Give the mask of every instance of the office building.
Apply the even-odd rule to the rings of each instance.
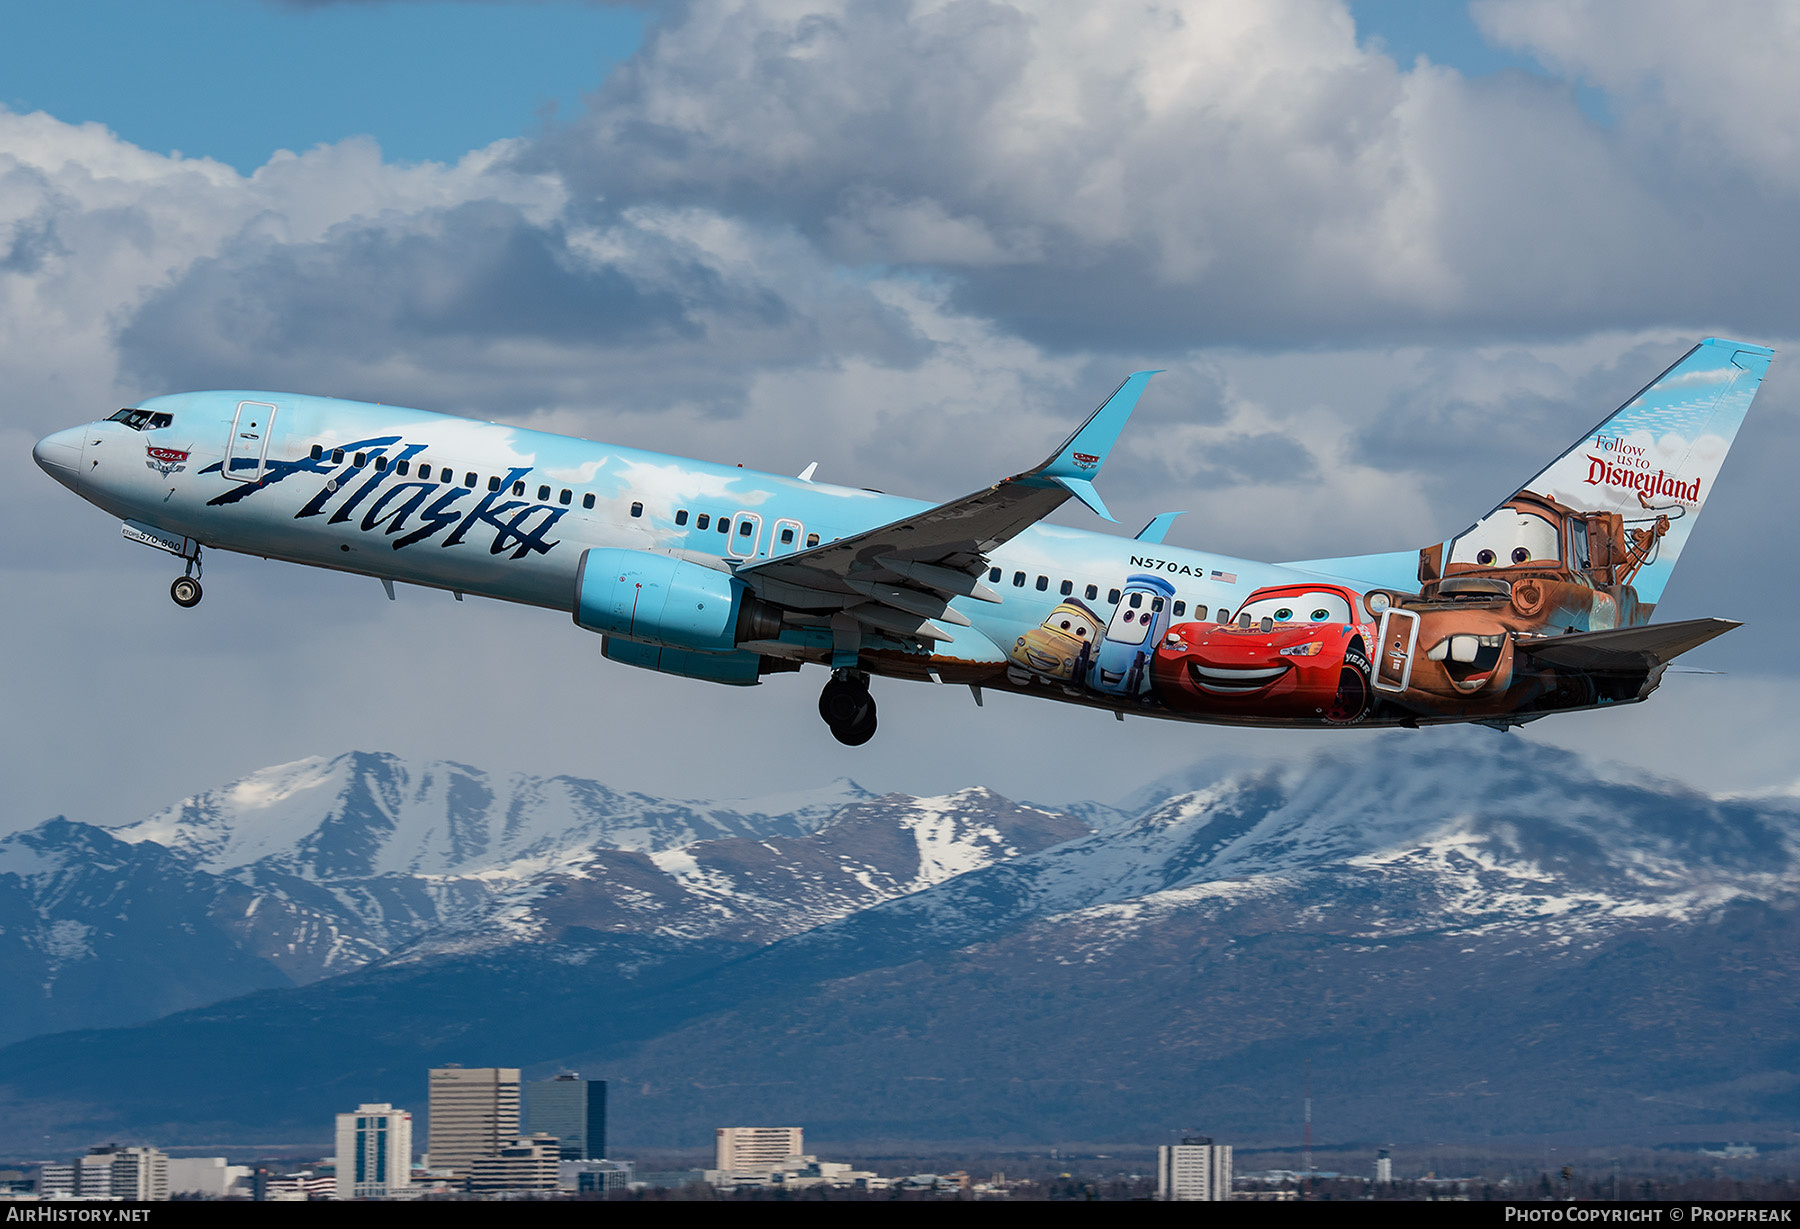
[[[197,1158],[171,1158],[166,1162],[171,1195],[193,1194],[216,1198],[224,1198],[241,1182],[247,1182],[251,1171],[249,1166],[227,1164],[226,1157],[201,1157]]]
[[[606,1154],[606,1082],[598,1080],[583,1080],[574,1074],[564,1074],[550,1080],[529,1082],[524,1088],[526,1130],[559,1138],[563,1160],[603,1159]]]
[[[106,1145],[90,1149],[88,1154],[77,1159],[73,1168],[73,1193],[81,1198],[107,1197],[133,1201],[160,1201],[169,1199],[168,1156],[154,1147],[125,1147]]]
[[[604,1193],[627,1190],[634,1179],[634,1163],[629,1161],[613,1161],[601,1159],[565,1160],[558,1162],[558,1190],[580,1193]]]
[[[753,1127],[716,1129],[716,1168],[722,1175],[741,1174],[767,1174],[782,1170],[789,1157],[800,1157],[804,1152],[802,1127],[769,1128]]]
[[[429,1070],[429,1165],[466,1176],[475,1158],[496,1155],[502,1147],[511,1145],[519,1138],[520,1076],[518,1068],[466,1068],[451,1066]]]
[[[355,1112],[336,1115],[335,1198],[340,1199],[381,1198],[410,1188],[412,1153],[412,1115],[387,1103],[361,1104]]]
[[[1159,1147],[1158,1164],[1158,1199],[1169,1201],[1221,1201],[1230,1199],[1232,1186],[1232,1146],[1215,1144],[1209,1136],[1184,1137],[1180,1145]]]
[[[552,1190],[558,1187],[559,1141],[551,1136],[536,1134],[510,1141],[490,1155],[475,1158],[470,1164],[468,1189],[474,1193],[508,1190]]]

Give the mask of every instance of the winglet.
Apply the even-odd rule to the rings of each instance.
[[[1107,455],[1117,440],[1149,379],[1159,371],[1140,371],[1129,376],[1102,406],[1097,409],[1084,424],[1071,435],[1062,448],[1034,472],[1067,486],[1069,481],[1079,482],[1091,491],[1091,479],[1097,474]],[[1075,486],[1068,486],[1070,490],[1094,508],[1097,495],[1092,500]]]
[[[1135,540],[1158,544],[1165,542],[1166,535],[1174,520],[1185,513],[1181,511],[1161,513],[1155,517],[1135,536]]]

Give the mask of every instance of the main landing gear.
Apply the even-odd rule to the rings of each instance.
[[[187,560],[187,566],[183,576],[172,582],[170,589],[171,596],[177,605],[183,608],[191,608],[198,605],[202,598],[203,592],[198,576],[194,574],[199,567],[199,548],[196,546],[193,558]]]
[[[851,669],[837,669],[822,691],[819,702],[819,712],[838,741],[848,746],[859,746],[869,741],[874,735],[877,724],[875,703],[869,691],[869,675],[863,671]]]

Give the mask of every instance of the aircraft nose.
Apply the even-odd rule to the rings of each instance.
[[[33,449],[34,460],[49,475],[72,490],[77,489],[84,438],[86,428],[73,428],[48,435],[36,443]]]

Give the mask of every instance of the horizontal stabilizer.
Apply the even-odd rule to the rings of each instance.
[[[1178,517],[1186,513],[1182,511],[1174,511],[1157,514],[1134,538],[1138,541],[1159,544],[1164,542],[1167,532]]]
[[[1710,618],[1566,635],[1538,640],[1523,639],[1516,642],[1517,650],[1552,665],[1588,671],[1636,671],[1664,663],[1742,624],[1733,620]]]

